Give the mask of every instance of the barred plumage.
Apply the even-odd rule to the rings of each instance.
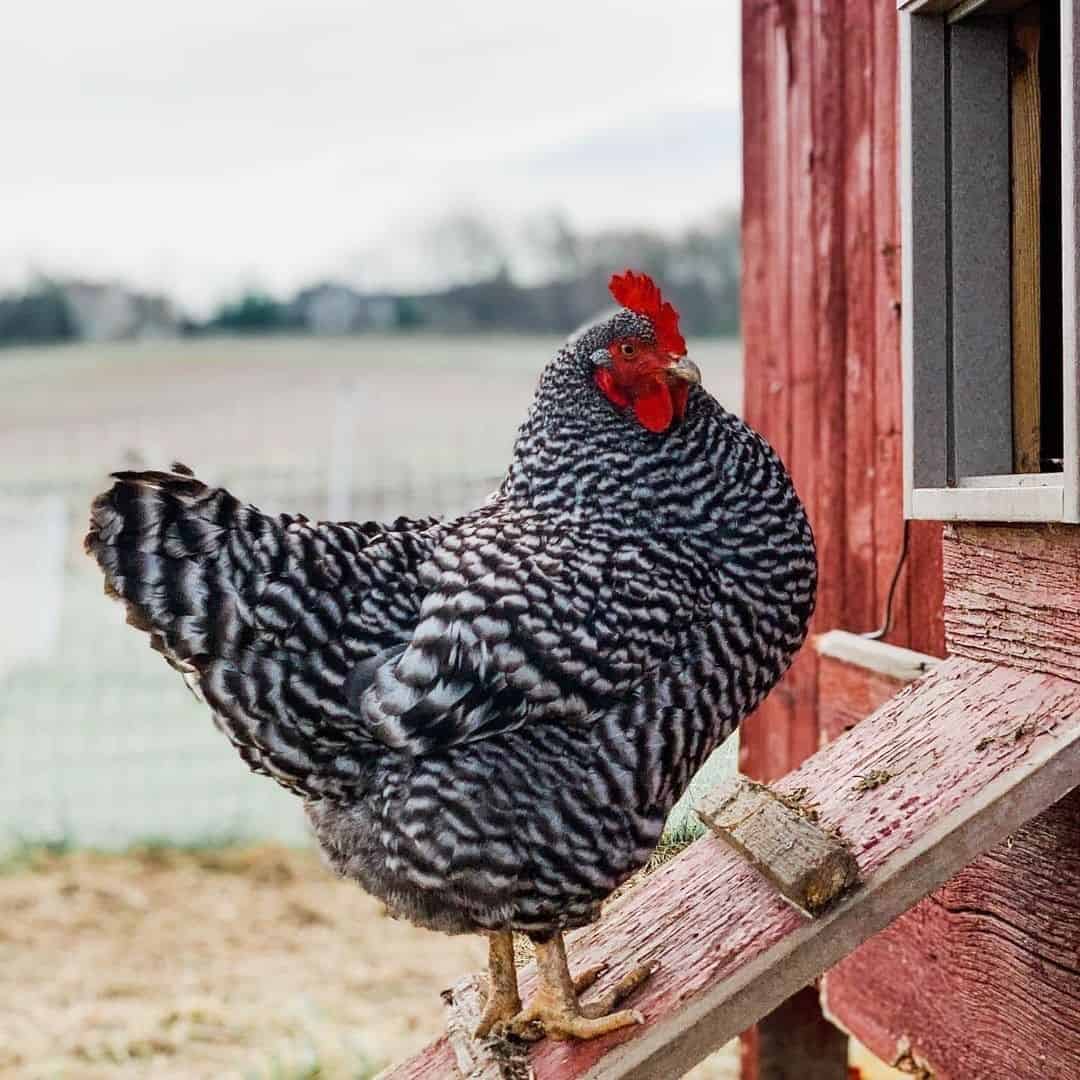
[[[811,529],[782,464],[763,439],[696,385],[675,402],[671,426],[656,432],[599,388],[597,365],[617,341],[656,342],[649,319],[625,310],[564,348],[544,371],[500,492],[459,520],[353,524],[313,523],[301,517],[265,515],[186,471],[120,473],[94,504],[86,543],[133,622],[200,695],[249,766],[303,795],[317,835],[333,864],[406,918],[446,932],[521,929],[540,935],[590,920],[605,897],[648,859],[671,807],[705,759],[776,683],[803,641],[814,602],[816,567]]]

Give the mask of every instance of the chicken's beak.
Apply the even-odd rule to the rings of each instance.
[[[673,364],[665,369],[665,373],[670,377],[682,380],[691,384],[701,384],[701,372],[697,365],[686,356],[678,357]]]

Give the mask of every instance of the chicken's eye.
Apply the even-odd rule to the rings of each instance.
[[[627,358],[630,358],[636,355],[637,350],[635,345],[629,342],[625,342],[620,345],[620,351],[622,355]]]

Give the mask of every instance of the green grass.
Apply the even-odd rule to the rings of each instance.
[[[70,837],[65,836],[58,839],[39,840],[19,838],[0,854],[0,876],[8,876],[21,873],[32,873],[42,868],[45,863],[57,857],[72,853],[76,848]]]
[[[250,834],[225,830],[177,840],[164,835],[150,835],[132,840],[129,844],[119,849],[109,847],[79,844],[70,833],[57,838],[47,837],[16,837],[0,851],[0,876],[38,872],[54,859],[77,852],[90,854],[130,856],[149,863],[156,861],[167,862],[174,856],[192,855],[196,856],[228,853],[250,847],[256,840]],[[220,864],[206,862],[203,868],[210,869],[220,868]]]

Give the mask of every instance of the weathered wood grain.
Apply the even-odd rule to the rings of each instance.
[[[942,526],[940,522],[924,521],[911,521],[908,525],[909,548],[907,573],[908,583],[910,634],[907,645],[917,651],[940,657],[945,656],[945,638],[943,616],[944,595],[942,565]]]
[[[585,1043],[540,1042],[530,1056],[537,1080],[630,1077],[653,1080],[681,1076],[692,1064],[780,1004],[986,850],[998,844],[1080,782],[1080,685],[1046,675],[997,667],[963,659],[950,659],[925,679],[907,688],[883,709],[822,750],[776,786],[785,795],[806,787],[824,826],[837,828],[853,846],[863,884],[819,919],[807,921],[776,894],[769,883],[719,840],[706,836],[617,901],[599,923],[572,936],[570,951],[572,968],[607,962],[613,980],[632,964],[655,960],[660,967],[631,1002],[647,1019],[642,1027]],[[390,1074],[396,1079],[452,1075],[453,1056],[445,1041]],[[523,992],[530,993],[534,976],[528,968],[522,978]]]
[[[1042,155],[1040,74],[1039,65],[1041,12],[1039,3],[1031,3],[1016,13],[1010,21],[1009,71],[1010,87],[1012,251],[1012,378],[1013,466],[1016,473],[1040,472],[1041,260]]]
[[[844,54],[844,9],[832,0],[813,0],[813,102],[815,198],[814,249],[818,268],[815,283],[817,310],[817,336],[814,349],[818,419],[818,442],[815,452],[799,466],[817,473],[815,505],[809,508],[818,550],[820,584],[814,632],[846,625],[846,526],[847,506],[844,489],[846,470],[846,314],[847,284],[844,241],[845,201],[844,174],[847,137]],[[792,288],[803,289],[805,282],[793,281]]]
[[[945,620],[950,653],[1042,672],[1080,682],[1080,528],[1075,526],[959,525],[946,527],[944,544]]]
[[[784,898],[808,915],[819,914],[856,883],[859,868],[848,847],[838,835],[827,831],[816,824],[817,810],[802,805],[803,792],[796,798],[782,797],[767,787],[741,776],[735,776],[701,798],[695,808],[698,817],[717,836],[738,852],[774,885]]]
[[[820,702],[819,715],[823,741],[830,741],[842,734],[886,702],[905,686],[906,682],[830,657],[821,657],[819,661],[819,684]]]
[[[872,364],[874,381],[873,508],[875,594],[881,614],[903,544],[903,463],[900,337],[901,333],[901,269],[898,135],[899,123],[898,21],[893,0],[873,0],[873,127],[872,160],[873,192],[874,346]],[[887,640],[907,645],[910,635],[907,581],[902,579],[894,597],[891,628]]]
[[[882,610],[876,590],[876,539],[874,529],[875,483],[875,280],[874,223],[875,208],[874,147],[874,32],[878,18],[876,5],[865,0],[844,0],[845,49],[844,58],[847,137],[845,163],[846,364],[845,379],[846,452],[845,456],[846,564],[845,620],[841,628],[862,632],[878,627]]]
[[[482,1015],[485,999],[485,980],[482,976],[470,975],[462,979],[451,988],[442,992],[447,1014],[447,1037],[459,1074],[467,1080],[534,1080],[534,1074],[529,1061],[528,1047],[518,1041],[494,1037],[475,1040],[473,1033]]]
[[[815,248],[815,202],[821,185],[815,179],[813,111],[814,105],[814,25],[811,5],[788,0],[779,9],[788,49],[788,74],[786,92],[790,105],[787,170],[790,177],[790,219],[791,247],[787,289],[790,294],[789,344],[791,429],[787,462],[800,497],[808,508],[816,507],[819,470],[815,466],[819,422],[816,377],[816,358],[812,349],[817,327],[816,283],[818,264]],[[784,773],[815,751],[818,745],[816,709],[817,656],[807,649],[797,658],[788,675],[792,707]]]
[[[749,376],[745,381],[743,413],[747,420],[765,433],[781,455],[789,458],[790,412],[788,385],[789,209],[786,198],[787,66],[778,53],[776,6],[746,1],[743,12],[742,69],[744,146],[743,163],[742,254],[743,263],[742,322],[745,364]],[[740,765],[757,775],[766,771],[771,760],[783,762],[794,715],[792,695],[785,683],[761,705],[747,727],[747,738],[740,742]]]
[[[829,1015],[887,1062],[904,1054],[929,1066],[936,1080],[980,1080],[1007,1076],[1013,1080],[1073,1080],[1080,1075],[1080,791],[1076,791],[1023,827],[826,974],[821,990]]]

